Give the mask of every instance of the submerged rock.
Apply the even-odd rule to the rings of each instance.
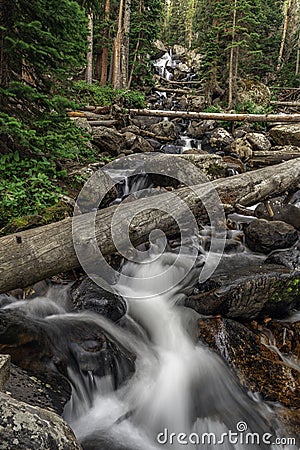
[[[209,280],[203,284],[196,286],[191,294],[185,299],[185,306],[195,309],[198,313],[208,315],[215,314],[213,315],[221,314],[226,317],[244,319],[252,319],[262,315],[262,317],[269,316],[280,317],[280,316],[299,304],[300,294],[300,276],[299,272],[293,272],[283,267],[265,264],[267,265],[250,267],[234,272],[229,272],[214,276]]]
[[[29,373],[58,390],[65,403],[69,400],[71,391],[70,384],[70,369],[78,371],[84,375],[89,372],[99,377],[111,375],[116,386],[123,382],[134,369],[134,355],[124,350],[110,339],[97,321],[97,314],[75,314],[71,316],[62,314],[43,319],[37,319],[15,309],[0,309],[0,352],[11,355],[12,362]]]
[[[258,219],[253,221],[244,228],[246,245],[252,250],[256,252],[268,253],[274,250],[288,248],[292,246],[298,240],[298,234],[294,227],[284,222],[278,221],[269,222],[263,219]]]
[[[262,344],[259,333],[254,333],[245,326],[237,322],[228,319],[214,318],[209,319],[199,319],[198,324],[197,337],[224,358],[227,363],[233,369],[242,385],[253,392],[259,392],[266,401],[279,402],[283,405],[290,407],[298,407],[300,394],[300,375],[298,371],[290,367],[282,362],[277,354]]]
[[[14,449],[17,450],[26,450],[30,449],[35,450],[41,449],[46,450],[80,450],[81,448],[69,426],[65,422],[64,420],[53,412],[21,402],[4,393],[0,393],[0,450]]]

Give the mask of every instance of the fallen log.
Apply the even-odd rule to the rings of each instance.
[[[117,124],[118,122],[118,121],[113,119],[111,120],[89,120],[88,123],[93,127],[101,126],[110,127]]]
[[[204,206],[213,198],[212,186],[216,189],[223,204],[230,205],[238,204],[249,205],[291,189],[296,189],[300,181],[300,158],[284,163],[235,176],[200,185],[194,186],[193,190],[187,187],[174,191],[171,197],[169,192],[151,197],[137,200],[126,204],[119,212],[119,216],[113,228],[113,235],[118,237],[118,244],[126,246],[126,235],[124,231],[124,225],[128,226],[132,244],[137,245],[148,241],[149,234],[152,230],[159,229],[163,230],[168,234],[173,234],[177,229],[176,222],[169,212],[184,220],[186,213],[185,205],[191,210],[198,223],[207,223],[208,219],[206,210]],[[33,229],[0,238],[0,293],[19,287],[25,287],[55,274],[76,268],[80,265],[73,245],[72,228],[72,219],[68,218],[61,221]],[[95,222],[95,231],[97,242],[104,256],[110,255],[116,251],[115,243],[112,235],[112,220],[119,206],[111,206],[97,212]],[[87,221],[93,213],[88,213],[77,217],[76,222],[78,245],[90,251],[92,241],[87,225]]]
[[[198,85],[203,83],[204,82],[203,78],[202,80],[194,81],[179,81],[169,80],[159,75],[155,75],[155,78],[160,79],[167,83],[171,84],[184,85]]]
[[[273,147],[273,149],[266,151],[254,151],[251,160],[247,163],[252,167],[263,167],[267,165],[272,165],[281,163],[288,160],[295,159],[300,157],[300,147],[288,146],[282,147]]]
[[[270,101],[270,103],[271,105],[282,106],[296,107],[300,107],[300,102],[294,101]]]
[[[172,88],[157,87],[153,90],[160,92],[167,92],[177,94],[187,94],[191,95],[193,92],[190,88],[186,89]]]
[[[181,111],[149,110],[151,109],[127,109],[128,115],[151,116],[178,118],[176,117],[190,119],[209,120],[207,119],[216,120],[228,121],[249,122],[300,122],[300,114],[242,114],[220,113],[197,112]]]

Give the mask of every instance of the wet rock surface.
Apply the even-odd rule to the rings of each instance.
[[[274,250],[288,248],[292,246],[298,240],[298,234],[294,227],[284,222],[278,221],[269,222],[263,219],[260,219],[253,221],[245,227],[245,240],[248,247],[252,250],[256,252],[268,253]]]
[[[44,382],[11,363],[10,370],[10,377],[4,387],[4,391],[15,399],[34,406],[38,406],[42,408],[51,410],[62,416],[62,414],[66,401],[69,400],[70,392],[63,392],[59,385],[54,386]]]
[[[283,405],[289,407],[298,407],[300,399],[300,375],[298,371],[284,364],[280,359],[278,355],[262,344],[259,334],[254,333],[242,324],[228,319],[214,318],[209,319],[199,319],[196,337],[208,345],[221,356],[234,371],[242,385],[253,392],[259,392],[265,400],[279,402]]]
[[[298,240],[290,249],[281,251],[276,251],[271,253],[268,257],[266,261],[266,263],[283,265],[284,266],[290,269],[300,271],[300,241]]]
[[[90,278],[86,277],[78,286],[72,289],[72,301],[76,310],[81,311],[91,311],[100,314],[116,323],[126,312],[126,302],[119,296],[106,290],[92,281]]]
[[[215,314],[220,314],[226,317],[242,319],[251,319],[261,316],[280,316],[299,304],[300,289],[300,277],[299,273],[288,270],[284,267],[268,264],[250,267],[233,272],[229,272],[214,276],[202,285],[197,284],[192,293],[185,299],[185,306],[195,309],[198,313],[208,315]]]
[[[36,319],[19,311],[0,309],[0,353],[10,354],[12,362],[30,374],[35,376],[45,383],[57,389],[63,405],[69,400],[71,392],[69,373],[69,368],[79,370],[84,374],[90,371],[99,377],[107,375],[112,375],[116,386],[123,382],[134,369],[134,356],[122,349],[106,335],[96,321],[96,315],[82,318],[74,313],[70,319],[63,316],[55,316],[54,320]],[[87,367],[86,363],[87,360],[91,361]],[[86,357],[93,354],[92,359]],[[118,367],[122,367],[121,372]]]

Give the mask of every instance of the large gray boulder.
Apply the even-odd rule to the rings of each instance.
[[[202,139],[205,133],[213,131],[213,130],[216,126],[216,121],[212,120],[205,120],[201,121],[191,121],[187,131],[189,136],[196,139]]]
[[[254,151],[266,151],[270,150],[271,146],[271,142],[269,140],[264,134],[255,132],[251,132],[253,133],[247,133],[246,136],[247,141],[249,142],[251,146]]]
[[[162,121],[150,127],[150,129],[153,133],[158,136],[168,137],[170,140],[174,140],[178,138],[178,134],[174,123],[170,121]]]
[[[228,272],[215,275],[209,280],[201,285],[197,284],[192,293],[185,299],[185,306],[189,307],[195,310],[200,314],[209,315],[220,315],[230,318],[236,318],[249,320],[259,317],[280,317],[285,313],[295,307],[299,306],[299,297],[300,275],[298,271],[293,271],[289,270],[285,267],[273,264],[251,266],[238,270],[228,270]]]
[[[281,221],[274,221],[270,222],[264,219],[258,219],[251,222],[244,230],[246,245],[252,250],[256,252],[268,253],[274,250],[289,248],[297,241],[298,237],[297,231],[293,226]]]
[[[206,151],[216,152],[218,151],[222,151],[230,149],[230,147],[234,139],[230,133],[226,130],[225,129],[220,127],[221,128],[217,128],[210,133],[207,133],[204,137],[202,143],[202,149]]]
[[[289,145],[292,146],[300,147],[300,124],[287,124],[285,125],[278,125],[272,128],[269,133],[270,137],[272,138],[276,145],[281,146],[285,146]]]
[[[61,417],[54,413],[36,406],[32,406],[19,401],[4,393],[0,393],[0,450],[80,450],[81,448],[70,428]]]
[[[122,150],[122,145],[124,142],[124,136],[120,133],[114,128],[110,128],[102,126],[93,128],[92,140],[95,145],[99,148],[101,152],[107,152],[112,155],[116,156],[120,154]]]

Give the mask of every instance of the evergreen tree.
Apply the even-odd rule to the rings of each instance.
[[[65,80],[85,64],[86,38],[86,21],[84,13],[76,2],[69,0],[11,0],[3,0],[0,5],[0,53],[1,57],[0,80],[0,88],[2,107],[6,108],[7,104],[10,109],[15,105],[14,112],[29,111],[30,107],[28,101],[35,103],[39,107],[45,107],[46,97],[51,91],[55,83]]]

